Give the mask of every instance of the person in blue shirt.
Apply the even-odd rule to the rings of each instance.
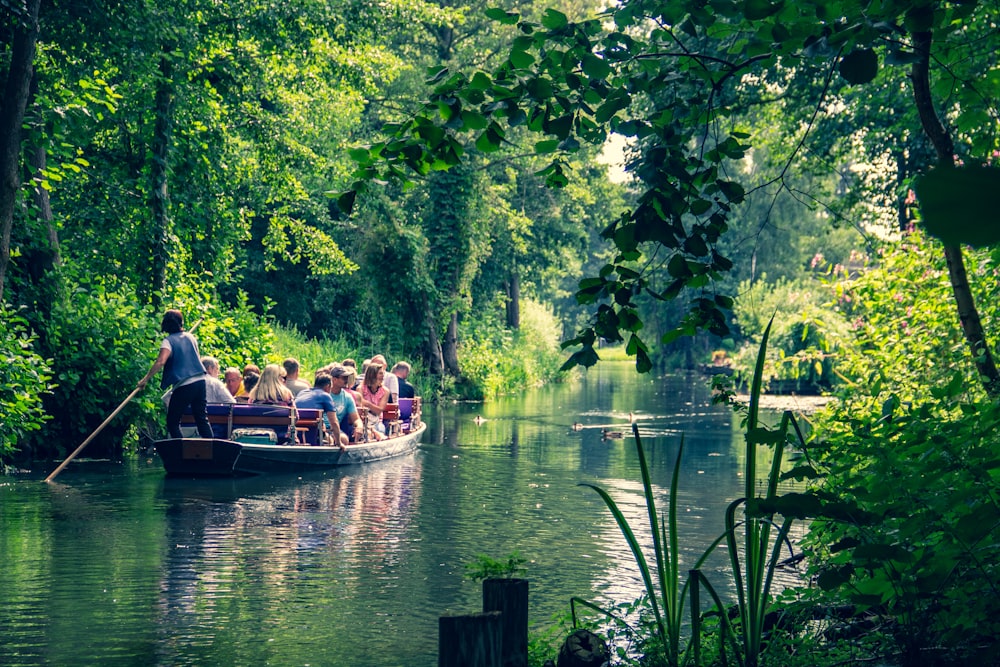
[[[137,384],[137,389],[143,389],[151,378],[162,369],[161,389],[172,388],[167,414],[167,428],[171,438],[181,438],[180,423],[184,410],[190,405],[200,437],[213,438],[213,432],[206,415],[206,398],[205,369],[201,361],[197,341],[191,334],[184,331],[182,312],[172,309],[166,311],[161,322],[161,329],[169,335],[162,341],[157,358],[148,372]]]
[[[328,372],[321,372],[316,375],[313,387],[299,393],[295,399],[295,406],[299,408],[319,409],[323,412],[324,418],[334,442],[339,444],[342,449],[349,443],[350,435],[353,434],[358,417],[353,398],[344,389],[349,373],[341,366],[335,365]]]
[[[361,426],[360,419],[354,397],[348,389],[348,384],[352,375],[350,369],[340,365],[334,365],[330,371],[332,381],[330,395],[333,400],[337,417],[341,431],[352,441],[356,440],[356,434]]]

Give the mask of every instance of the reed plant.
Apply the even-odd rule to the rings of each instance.
[[[643,582],[653,636],[648,644],[657,646],[667,664],[674,666],[689,664],[701,665],[701,593],[705,592],[715,605],[719,618],[719,657],[726,665],[728,653],[740,667],[755,667],[765,646],[765,618],[769,610],[774,574],[780,563],[782,544],[787,544],[792,518],[782,517],[779,524],[776,512],[765,510],[776,500],[784,449],[794,422],[791,413],[785,412],[776,430],[760,425],[759,410],[765,356],[770,329],[768,325],[761,342],[752,385],[745,427],[746,453],[743,473],[746,485],[744,496],[729,503],[724,518],[725,528],[689,569],[683,569],[679,556],[678,513],[678,485],[684,446],[683,437],[674,463],[665,516],[659,512],[638,427],[633,426],[653,550],[648,556],[633,528],[609,493],[597,485],[581,484],[596,491],[607,506],[631,550]],[[715,587],[700,570],[708,556],[723,542],[729,551],[730,573],[738,595],[733,616]],[[774,451],[762,499],[756,495],[757,451],[759,446],[771,446]],[[574,626],[578,625],[576,606],[584,606],[621,623],[628,623],[624,615],[580,598],[571,601]],[[685,599],[691,603],[691,641],[684,642]],[[741,529],[743,538],[742,558],[738,543]]]

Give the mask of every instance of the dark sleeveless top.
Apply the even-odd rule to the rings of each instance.
[[[193,336],[186,332],[170,334],[167,338],[171,347],[171,354],[164,367],[161,383],[161,390],[195,376],[204,375],[206,371],[200,360],[197,343]]]

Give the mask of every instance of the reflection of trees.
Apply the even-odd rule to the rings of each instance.
[[[168,550],[160,586],[160,609],[165,664],[210,658],[221,663],[258,662],[280,655],[279,662],[308,662],[315,659],[317,642],[337,647],[337,626],[358,623],[367,614],[364,586],[369,586],[399,560],[399,550],[409,537],[413,515],[419,505],[421,472],[419,458],[402,459],[305,478],[197,481],[169,480],[165,490]]]

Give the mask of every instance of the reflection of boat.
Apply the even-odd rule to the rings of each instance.
[[[156,442],[156,448],[169,475],[186,476],[231,476],[289,472],[301,472],[370,462],[407,454],[417,448],[426,425],[421,422],[414,430],[382,440],[352,444],[343,449],[336,446],[295,445],[262,443],[243,443],[222,438],[195,438],[169,439]]]

